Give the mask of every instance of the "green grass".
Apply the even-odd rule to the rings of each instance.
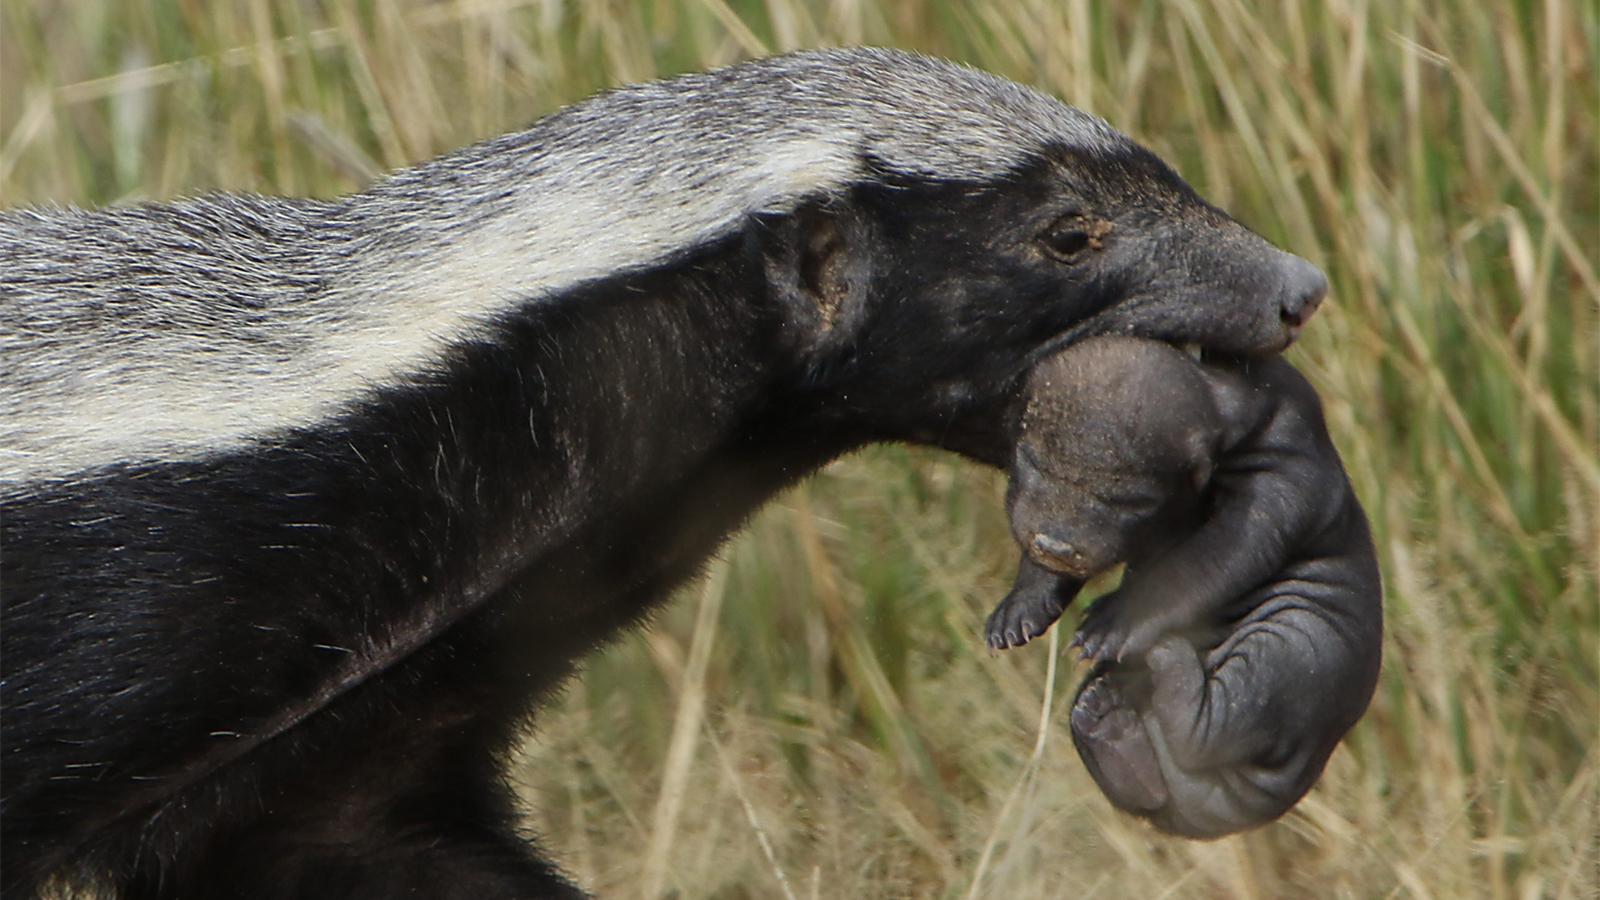
[[[1205,845],[1163,837],[1108,808],[1076,759],[1060,711],[1082,670],[1042,643],[992,659],[977,638],[984,613],[1005,592],[1014,556],[1001,517],[1002,478],[932,452],[882,447],[838,463],[770,508],[726,553],[710,579],[601,655],[546,715],[516,763],[534,827],[582,882],[610,898],[1148,897],[1593,898],[1600,887],[1600,296],[1600,10],[1588,0],[1317,0],[1088,3],[1083,0],[696,0],[537,2],[0,0],[0,202],[108,203],[227,189],[329,195],[357,188],[375,173],[517,125],[598,88],[800,46],[870,41],[948,55],[1038,86],[1098,113],[1159,151],[1215,203],[1329,273],[1334,296],[1292,356],[1324,395],[1333,432],[1374,525],[1387,583],[1388,653],[1380,693],[1311,796],[1278,825]]]

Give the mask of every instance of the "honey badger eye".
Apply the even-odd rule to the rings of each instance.
[[[1052,225],[1040,238],[1042,244],[1050,254],[1065,262],[1075,262],[1080,254],[1091,245],[1093,239],[1087,228],[1087,221],[1081,215],[1071,215],[1062,218]]]

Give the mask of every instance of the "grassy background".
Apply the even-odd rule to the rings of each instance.
[[[1149,897],[1572,898],[1600,896],[1600,585],[1600,8],[1586,0],[1187,0],[1099,3],[1076,0],[455,0],[170,0],[0,0],[0,202],[110,203],[223,189],[327,195],[355,189],[379,172],[515,126],[601,87],[813,44],[872,42],[945,54],[1041,87],[1097,113],[1158,150],[1219,206],[1329,272],[1334,296],[1292,356],[1325,395],[1332,429],[1373,520],[1387,582],[1388,651],[1379,695],[1312,795],[1282,822],[1245,836],[1204,844],[1165,838],[1108,808],[1075,758],[1060,712],[1082,670],[1042,643],[992,659],[979,645],[981,616],[1004,593],[1013,567],[997,475],[927,451],[883,447],[840,462],[766,511],[697,588],[662,613],[652,630],[623,637],[545,716],[515,766],[536,829],[581,882],[609,898]]]

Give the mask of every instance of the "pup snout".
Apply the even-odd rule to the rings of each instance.
[[[1326,297],[1328,289],[1327,279],[1319,268],[1303,258],[1286,254],[1284,267],[1282,293],[1280,297],[1280,312],[1282,320],[1292,339],[1310,318]]]
[[[1087,562],[1081,550],[1073,545],[1046,533],[1040,532],[1033,536],[1029,550],[1030,557],[1041,566],[1054,572],[1078,575],[1084,575]]]

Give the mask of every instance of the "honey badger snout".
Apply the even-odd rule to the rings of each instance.
[[[1132,279],[1131,302],[1116,304],[1097,317],[1099,333],[1132,335],[1178,344],[1196,344],[1205,351],[1242,356],[1277,354],[1292,344],[1328,294],[1329,284],[1323,272],[1312,262],[1281,249],[1239,223],[1218,213],[1212,220],[1181,219],[1148,237],[1127,231],[1122,244],[1142,257],[1128,264],[1134,272],[1146,275]]]
[[[1326,297],[1328,286],[1326,276],[1317,266],[1299,256],[1283,253],[1282,258],[1282,285],[1279,300],[1280,316],[1292,339],[1310,318]]]
[[[1035,533],[1026,547],[1027,554],[1037,563],[1052,572],[1082,577],[1094,574],[1095,561],[1091,560],[1079,546],[1045,531]]]

